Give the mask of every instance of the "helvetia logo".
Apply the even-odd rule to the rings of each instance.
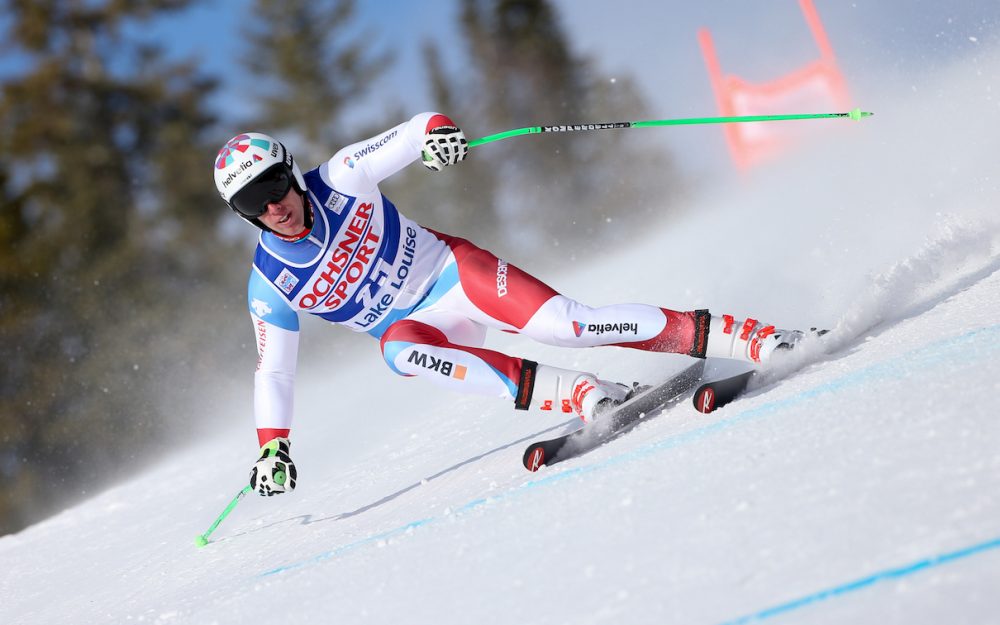
[[[224,188],[229,186],[234,181],[238,179],[243,172],[253,166],[253,162],[248,160],[243,162],[238,169],[230,172],[223,181]]]
[[[637,336],[638,330],[638,324],[633,322],[612,323],[604,324],[584,324],[577,321],[572,321],[573,330],[577,337],[581,337],[585,331],[593,334],[600,335],[606,333],[612,333],[623,334],[630,333]]]

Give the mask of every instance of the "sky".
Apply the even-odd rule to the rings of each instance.
[[[414,113],[431,108],[430,96],[424,84],[425,76],[421,67],[420,44],[427,38],[437,38],[441,44],[456,36],[453,31],[458,4],[454,2],[435,0],[429,3],[416,3],[403,0],[358,1],[352,34],[366,41],[369,54],[373,56],[387,50],[394,50],[395,61],[385,77],[379,80],[372,90],[377,109],[398,104]],[[198,58],[205,72],[221,77],[223,81],[217,100],[219,107],[239,106],[237,94],[249,79],[238,59],[249,52],[239,25],[243,15],[253,4],[248,0],[218,0],[195,6],[158,21],[152,31],[153,36],[165,43],[174,58]]]
[[[796,0],[749,3],[737,0],[719,0],[709,3],[637,1],[616,2],[613,11],[601,0],[553,0],[576,52],[590,59],[608,79],[629,74],[639,86],[656,118],[701,117],[719,114],[696,37],[699,27],[711,30],[724,72],[736,74],[750,81],[766,82],[792,71],[815,58],[816,51]],[[1000,3],[980,0],[943,3],[929,0],[814,0],[857,106],[875,111],[885,90],[918,89],[928,76],[956,58],[1000,43]],[[373,53],[394,49],[396,62],[348,116],[348,122],[389,109],[417,112],[438,108],[427,90],[419,47],[426,40],[436,41],[443,50],[458,50],[444,59],[454,72],[462,72],[461,39],[455,28],[460,0],[434,0],[418,3],[401,0],[358,1],[354,32],[365,40]],[[214,104],[222,112],[240,106],[250,80],[238,59],[251,52],[242,36],[240,22],[253,3],[249,0],[221,0],[201,3],[142,27],[141,33],[162,43],[174,59],[195,58],[205,72],[223,80]],[[729,163],[722,132],[717,128],[656,129],[657,136],[678,155],[682,164],[706,177]],[[525,120],[525,125],[627,120]],[[0,77],[21,61],[8,55],[0,64]],[[479,131],[474,120],[458,121]],[[487,128],[482,135],[507,129]]]

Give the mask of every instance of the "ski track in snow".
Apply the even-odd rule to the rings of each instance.
[[[808,403],[822,395],[831,395],[856,386],[918,374],[934,373],[939,369],[961,362],[963,366],[973,365],[982,360],[995,357],[1000,348],[1000,324],[939,341],[884,362],[829,381],[787,398],[770,402],[700,428],[615,455],[601,462],[559,471],[525,483],[515,490],[489,497],[476,499],[458,507],[452,514],[458,515],[526,494],[537,488],[548,487],[585,474],[602,471],[680,447],[739,426],[748,421],[765,418]],[[325,561],[362,547],[380,544],[392,538],[410,533],[419,528],[444,521],[447,515],[415,520],[397,528],[319,554],[308,559],[262,572],[257,577],[265,577],[298,569]],[[992,539],[979,544],[966,547],[950,554],[930,556],[919,565],[910,565],[893,573],[874,576],[880,579],[911,574],[1000,546],[1000,539]],[[850,589],[859,589],[872,582],[847,584]],[[824,596],[842,594],[846,591],[824,592]]]
[[[1000,227],[990,222],[956,222],[943,225],[939,236],[914,256],[898,263],[873,279],[871,288],[837,321],[835,336],[853,337],[882,323],[896,323],[904,318],[925,312],[952,293],[974,284],[1000,268],[1000,257],[996,256]],[[946,280],[952,273],[972,262],[975,270],[957,280]]]

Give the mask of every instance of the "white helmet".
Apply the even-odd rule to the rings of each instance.
[[[214,170],[215,184],[223,200],[240,216],[263,230],[269,230],[258,218],[267,211],[267,203],[278,201],[286,195],[293,183],[300,193],[306,193],[305,181],[291,153],[279,142],[270,136],[259,133],[244,133],[235,136],[224,145],[217,155]]]

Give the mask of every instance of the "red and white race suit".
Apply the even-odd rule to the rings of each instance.
[[[379,190],[378,183],[420,157],[425,133],[431,128],[451,121],[436,113],[424,113],[379,135],[343,148],[328,161],[305,174],[314,225],[309,235],[292,243],[269,232],[261,233],[249,281],[248,298],[259,358],[255,379],[255,419],[261,444],[277,436],[286,436],[292,423],[294,382],[299,338],[299,313],[308,313],[378,338],[388,367],[398,374],[423,377],[449,389],[513,400],[520,409],[529,407],[536,363],[483,348],[488,327],[523,334],[545,344],[568,347],[615,345],[645,350],[705,356],[709,317],[706,311],[678,312],[644,304],[623,304],[593,308],[566,297],[510,263],[464,239],[429,230],[403,216]]]

